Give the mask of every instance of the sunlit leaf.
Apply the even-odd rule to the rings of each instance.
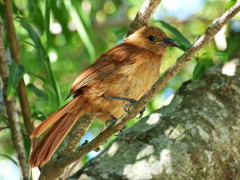
[[[179,32],[179,30],[167,23],[163,21],[159,21],[163,27],[164,27],[174,34],[177,38],[177,40],[180,45],[179,47],[182,48],[184,48],[185,51],[187,47],[188,48],[191,44],[188,40],[188,39],[183,36],[181,32]]]
[[[236,4],[237,0],[228,0],[227,5],[226,3],[225,11],[229,9],[234,5]]]
[[[13,60],[10,65],[9,68],[8,86],[7,93],[7,98],[10,99],[15,93],[18,86],[18,83],[21,78],[23,75],[24,71],[24,67],[16,62],[16,61]]]

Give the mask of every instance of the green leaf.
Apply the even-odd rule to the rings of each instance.
[[[49,95],[47,96],[51,98],[50,100],[55,106],[55,108],[59,108],[61,105],[62,98],[61,97],[60,91],[51,67],[49,58],[42,44],[38,35],[35,31],[30,24],[27,23],[24,19],[20,19],[20,22],[25,29],[26,29],[29,34],[30,37],[34,43],[35,47],[37,51],[37,59],[39,62],[40,66],[43,66],[46,76],[46,80],[45,84],[47,89],[46,89]]]
[[[34,77],[39,79],[45,83],[46,82],[44,78],[40,76],[30,72],[28,72],[26,73]]]
[[[22,130],[23,142],[24,140],[24,146],[27,157],[27,159],[30,155],[31,147],[30,138],[29,140],[29,135],[28,135],[24,133],[23,132]]]
[[[31,13],[31,18],[29,20],[36,25],[39,29],[42,34],[44,31],[44,22],[42,13],[40,8],[37,2],[31,1],[33,0],[28,0],[28,8],[27,8],[29,12],[30,15]]]
[[[41,90],[32,84],[30,84],[26,87],[34,93],[34,94],[43,99],[48,101],[49,99],[46,93],[45,93]]]
[[[228,54],[221,52],[215,52],[215,58],[214,59],[216,63],[223,63],[227,62],[229,58],[228,55]]]
[[[192,80],[196,80],[201,78],[201,77],[206,70],[206,66],[200,61],[199,61],[196,66],[193,72]]]
[[[43,121],[44,120],[48,117],[46,114],[36,108],[36,106],[33,106],[32,109],[32,113],[33,111],[32,116],[35,120],[36,119]]]
[[[227,5],[226,3],[225,11],[230,9],[232,6],[236,4],[237,0],[228,0]]]
[[[61,24],[64,36],[67,38],[65,39],[70,39],[73,33],[69,31],[68,27],[66,22],[69,22],[69,18],[68,14],[67,16],[68,12],[63,2],[61,1],[58,2],[54,1],[50,1],[50,5],[51,13],[53,13],[54,19],[55,17],[57,21]]]
[[[203,54],[202,54],[200,58],[199,58],[202,64],[204,64],[206,68],[210,68],[210,67],[214,66],[213,57],[214,57],[213,53],[207,52]]]
[[[8,156],[10,155],[0,154],[0,156],[4,157],[8,159],[13,162],[17,167],[18,165],[17,161],[15,161],[12,157]]]
[[[47,45],[47,49],[49,45],[49,37],[50,33],[49,31],[50,17],[50,4],[49,0],[45,0],[45,15],[44,24],[46,37],[47,43],[46,43]]]
[[[181,45],[178,47],[185,50],[192,44],[186,39],[188,38],[186,38],[174,27],[167,23],[163,21],[159,21],[163,27],[164,27],[174,34],[175,35],[176,35],[178,41],[180,42],[177,42]]]
[[[21,79],[24,73],[24,67],[16,62],[16,61],[12,60],[14,61],[11,61],[11,63],[9,67],[9,71],[8,84],[7,95],[7,99],[13,98],[12,97],[16,92],[16,88],[17,90],[19,80]]]
[[[0,121],[1,121],[7,126],[9,126],[9,124],[8,120],[6,116],[2,114],[0,114]]]

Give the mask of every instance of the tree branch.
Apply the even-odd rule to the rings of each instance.
[[[234,58],[234,60],[216,66],[205,72],[201,79],[194,81],[185,82],[175,94],[173,99],[170,104],[159,109],[153,112],[135,124],[125,132],[123,137],[115,139],[101,154],[87,162],[84,166],[68,179],[110,179],[127,180],[142,179],[146,180],[155,179],[163,180],[202,179],[220,180],[240,179],[239,166],[240,168],[240,144],[239,139],[240,133],[239,128],[240,110],[239,112],[240,102],[239,100],[240,96],[239,90],[240,86],[239,80],[240,76],[240,58]],[[235,73],[230,76],[223,73],[225,68],[231,66]]]
[[[0,73],[3,84],[3,94],[7,109],[7,112],[8,120],[12,135],[12,141],[14,146],[17,153],[18,158],[23,178],[27,180],[29,171],[26,159],[26,153],[25,151],[23,139],[16,109],[14,99],[12,98],[8,100],[7,97],[7,90],[8,78],[9,74],[8,67],[5,57],[5,53],[4,49],[2,33],[2,25],[0,21]]]
[[[221,28],[234,16],[240,11],[240,1],[231,8],[225,13],[213,24],[206,30],[205,34],[200,37],[197,41],[193,43],[191,47],[178,59],[177,63],[167,70],[164,74],[141,99],[134,104],[129,113],[125,113],[116,123],[112,125],[102,133],[99,135],[89,143],[84,145],[78,150],[66,156],[56,160],[54,165],[56,168],[60,168],[65,167],[77,160],[84,157],[86,154],[95,149],[103,143],[110,137],[115,133],[121,129],[128,121],[135,117],[152,98],[161,90],[165,87],[169,80],[181,70],[187,62],[191,60],[191,59],[202,47],[206,45]]]
[[[161,0],[145,0],[137,14],[131,24],[130,23],[130,28],[128,32],[127,33],[126,37],[130,35],[136,31],[144,26],[148,25],[149,21],[159,4],[160,4]]]
[[[6,23],[7,35],[8,40],[12,58],[18,63],[20,64],[21,62],[18,44],[17,41],[16,33],[15,28],[13,23],[12,8],[12,1],[10,0],[4,0],[4,14]],[[32,121],[31,120],[31,113],[30,106],[27,95],[25,83],[23,78],[22,77],[19,81],[18,90],[18,95],[19,97],[22,114],[25,126],[28,134],[30,135],[34,129],[34,126]]]

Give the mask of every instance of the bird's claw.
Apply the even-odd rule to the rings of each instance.
[[[130,110],[130,106],[134,103],[130,103],[128,104],[124,104],[123,108],[125,112],[129,112]]]
[[[111,126],[109,124],[115,123],[118,119],[112,115],[109,116],[113,119],[107,120],[105,122],[106,127],[107,127]]]
[[[123,108],[125,112],[129,112],[130,111],[130,107],[134,104],[132,103],[128,104],[125,104],[123,107]],[[138,120],[139,119],[142,118],[143,115],[146,109],[146,107],[145,107],[140,111],[139,116]]]
[[[126,127],[126,126],[125,124],[121,130],[120,130],[118,134],[117,134],[113,136],[123,136],[124,135],[123,131]]]
[[[141,119],[142,118],[144,113],[146,109],[146,107],[145,107],[140,111],[139,116],[138,120],[139,119]]]

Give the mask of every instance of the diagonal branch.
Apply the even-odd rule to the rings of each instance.
[[[95,149],[104,142],[116,132],[122,128],[128,121],[135,117],[135,115],[139,113],[148,102],[161,90],[165,87],[169,80],[181,70],[182,70],[185,64],[190,61],[193,56],[211,40],[218,31],[233,17],[240,11],[240,1],[231,8],[225,13],[213,24],[206,30],[205,34],[200,37],[197,41],[193,43],[191,47],[178,59],[177,63],[167,70],[163,75],[141,99],[134,104],[129,113],[126,113],[120,118],[118,122],[112,125],[102,133],[99,135],[89,143],[82,146],[79,150],[59,159],[56,159],[54,164],[53,164],[56,168],[60,168],[65,167],[69,165],[79,159],[84,157],[86,154]]]
[[[12,1],[10,0],[4,0],[4,14],[6,23],[7,35],[8,40],[12,58],[20,64],[21,62],[18,44],[16,34],[15,28],[13,23],[12,8]],[[34,128],[33,123],[31,120],[31,115],[30,106],[27,95],[25,83],[23,78],[22,77],[19,81],[18,90],[18,94],[20,102],[21,109],[25,126],[28,134],[30,135],[32,132]]]
[[[14,146],[17,153],[18,158],[22,175],[24,180],[26,179],[27,180],[28,178],[28,171],[29,171],[26,159],[26,154],[24,146],[23,138],[22,136],[20,127],[17,113],[14,99],[12,98],[8,100],[7,97],[7,85],[9,73],[7,63],[5,57],[5,53],[4,49],[2,31],[2,26],[0,21],[0,74],[3,84],[3,94],[7,109],[7,112],[8,120],[12,135],[12,141]]]

